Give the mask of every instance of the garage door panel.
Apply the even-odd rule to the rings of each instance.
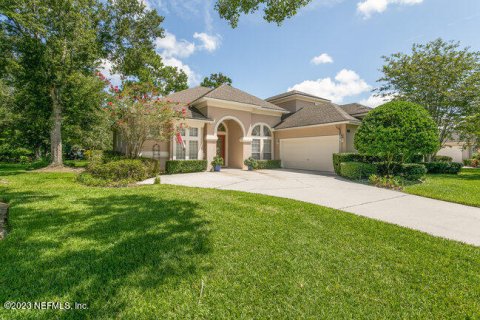
[[[333,172],[332,154],[339,151],[339,140],[338,136],[326,136],[324,137],[290,139],[280,139],[281,156],[282,164],[284,168],[324,171]]]

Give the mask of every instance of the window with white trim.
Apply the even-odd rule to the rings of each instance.
[[[261,124],[255,126],[252,130],[252,134],[253,138],[252,143],[252,157],[258,160],[272,160],[272,135],[271,131],[268,126]]]
[[[199,128],[189,128],[187,129],[183,128],[179,130],[182,137],[183,143],[179,143],[178,139],[174,136],[175,146],[175,153],[174,151],[175,156],[174,160],[197,160],[199,157],[199,153],[200,139]]]

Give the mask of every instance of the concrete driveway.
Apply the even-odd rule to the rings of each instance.
[[[236,169],[223,169],[218,173],[208,172],[162,176],[162,183],[187,186],[243,191],[293,199],[333,208],[399,225],[438,236],[480,246],[480,208],[476,208],[407,194],[351,182],[341,179],[334,175],[307,171],[279,170],[244,171]],[[153,183],[153,179],[149,179],[142,184]]]

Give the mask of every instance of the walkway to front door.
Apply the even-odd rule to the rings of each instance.
[[[476,208],[402,193],[347,181],[330,174],[323,174],[316,172],[284,170],[272,170],[244,171],[236,169],[223,169],[220,173],[205,172],[162,176],[162,183],[196,187],[236,190],[294,199],[325,206],[376,219],[425,232],[433,235],[460,241],[475,245],[480,246],[480,209]],[[153,183],[153,180],[148,180],[144,183]]]

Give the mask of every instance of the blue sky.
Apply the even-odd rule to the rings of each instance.
[[[234,86],[262,98],[266,98],[293,88],[329,98],[338,103],[361,102],[374,106],[380,102],[371,96],[371,91],[380,75],[379,69],[382,65],[382,56],[397,52],[408,52],[413,43],[424,43],[439,37],[448,40],[457,40],[475,50],[480,50],[480,0],[315,0],[294,17],[285,21],[281,26],[263,21],[261,11],[256,14],[242,17],[237,28],[233,30],[226,21],[220,19],[213,7],[214,0],[144,0],[151,8],[155,8],[165,19],[163,26],[167,32],[167,38],[157,40],[158,50],[167,64],[179,66],[188,73],[190,86],[198,85],[203,77],[216,72],[222,72],[232,78]]]

